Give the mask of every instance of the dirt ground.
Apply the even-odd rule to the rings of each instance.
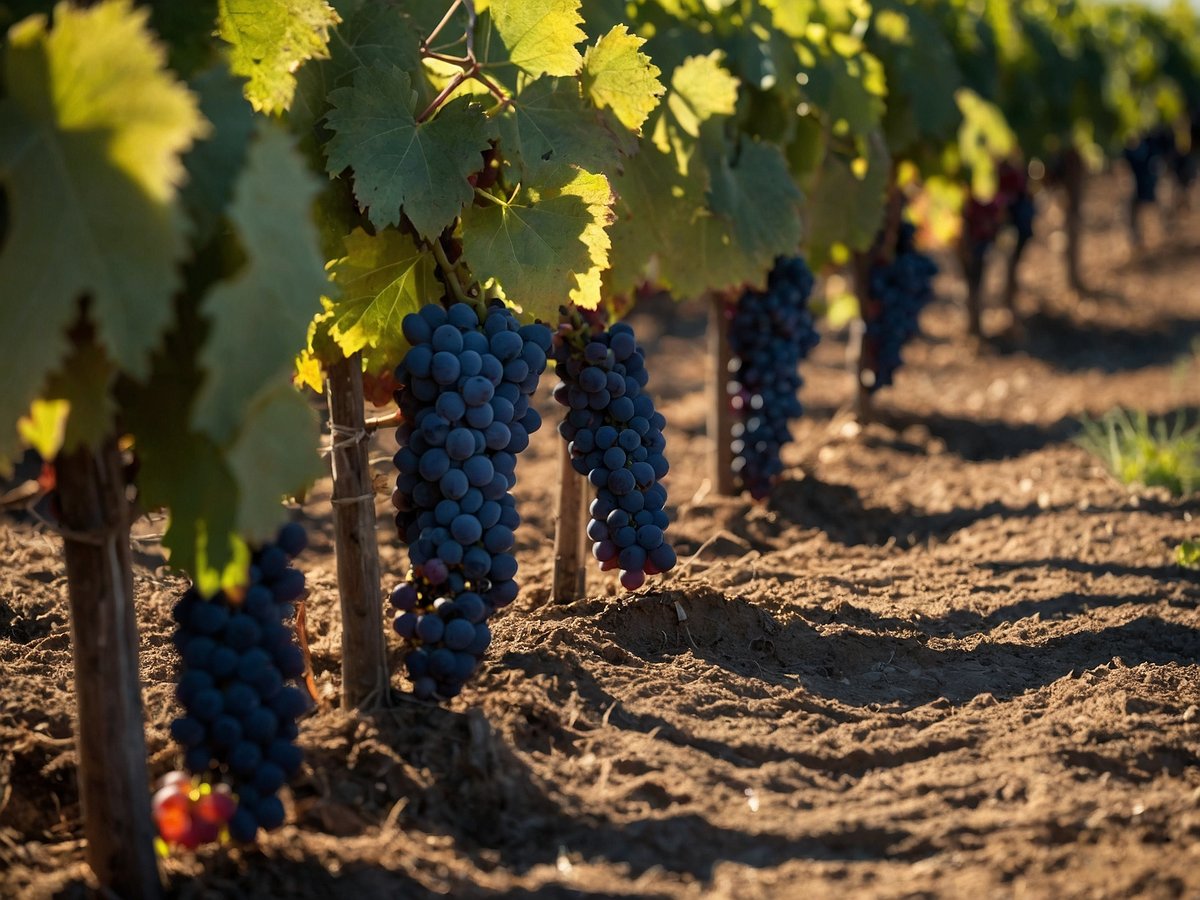
[[[1084,269],[1097,290],[1079,299],[1065,287],[1054,208],[1045,210],[1024,274],[1028,337],[974,349],[963,336],[962,280],[948,272],[896,386],[878,397],[889,422],[858,431],[847,415],[846,335],[828,335],[805,369],[808,415],[798,426],[786,479],[766,506],[714,496],[705,482],[703,311],[694,305],[648,307],[633,318],[649,352],[653,389],[667,417],[677,571],[632,595],[594,571],[586,601],[547,606],[558,438],[551,426],[537,434],[520,470],[522,598],[497,618],[490,660],[470,689],[444,709],[406,701],[370,715],[337,709],[338,632],[327,484],[319,486],[302,512],[315,546],[301,559],[311,584],[309,623],[324,706],[302,726],[308,764],[288,797],[288,823],[253,850],[210,850],[166,863],[171,892],[179,898],[462,898],[1199,897],[1200,887],[1200,579],[1173,565],[1173,545],[1200,534],[1198,502],[1120,487],[1073,440],[1079,417],[1123,404],[1161,414],[1200,409],[1200,209],[1151,234],[1150,250],[1132,259],[1119,221],[1124,177],[1106,176],[1089,195]],[[0,524],[0,897],[87,896],[72,740],[72,678],[60,542],[28,524]],[[163,573],[153,544],[140,545],[137,581],[150,764],[156,777],[177,764],[166,730],[174,712],[169,610],[183,582]],[[403,560],[382,496],[379,507],[385,569],[398,576]]]

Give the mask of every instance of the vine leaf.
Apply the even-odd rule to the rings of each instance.
[[[481,279],[497,278],[508,299],[528,314],[553,322],[566,296],[579,307],[594,309],[599,305],[601,275],[608,266],[609,237],[606,230],[611,220],[612,192],[606,177],[566,166],[546,171],[523,187],[511,201],[498,200],[483,207],[472,206],[462,213],[463,255],[474,274]]]
[[[230,438],[258,387],[283,376],[293,360],[296,347],[303,346],[308,326],[328,285],[317,244],[316,230],[311,220],[311,205],[318,186],[284,132],[267,125],[251,147],[246,167],[236,189],[228,215],[237,229],[248,261],[235,276],[217,284],[203,301],[202,312],[210,322],[211,334],[199,357],[206,379],[199,392],[193,417],[194,426],[222,443]]]
[[[444,106],[432,120],[418,124],[414,112],[415,96],[409,75],[399,68],[379,65],[358,70],[352,87],[339,88],[328,96],[333,106],[326,121],[335,134],[327,144],[327,170],[334,176],[349,167],[354,170],[354,191],[360,205],[368,209],[371,222],[378,228],[399,224],[401,209],[424,238],[432,239],[453,222],[474,194],[468,177],[481,167],[481,153],[488,148],[493,129],[479,107],[468,98],[460,98]]]
[[[590,172],[612,173],[620,167],[624,156],[632,155],[637,149],[637,139],[614,122],[605,123],[612,114],[589,107],[580,95],[577,81],[546,76],[528,83],[516,97],[510,112],[499,119],[499,132],[505,158],[525,174],[547,167],[556,168],[568,162]]]
[[[279,525],[281,497],[297,493],[322,473],[322,468],[318,452],[297,452],[297,448],[315,447],[318,424],[315,415],[301,394],[294,390],[285,382],[260,395],[249,410],[244,424],[227,451],[228,464],[236,483],[238,497],[236,522],[237,532],[254,542],[270,539]]]
[[[387,0],[337,0],[337,9],[342,20],[330,37],[328,58],[303,66],[297,74],[297,92],[289,111],[289,120],[295,130],[307,130],[326,113],[326,99],[331,90],[352,84],[353,75],[362,68],[375,64],[398,67],[409,73],[422,102],[433,98],[424,76],[418,31],[405,9],[405,4]]]
[[[686,134],[694,138],[699,136],[701,125],[713,117],[731,115],[735,112],[738,92],[738,80],[721,65],[721,52],[715,51],[708,55],[690,57],[672,73],[670,93],[667,100],[667,107],[673,124]],[[665,149],[661,137],[656,134],[656,144]],[[667,116],[659,121],[666,122]]]
[[[832,153],[828,154],[809,182],[807,197],[809,262],[816,270],[831,259],[838,245],[851,250],[865,250],[874,239],[883,218],[885,197],[890,171],[891,161],[881,134],[876,131],[867,142],[868,154],[862,161],[847,159]]]
[[[362,350],[367,371],[394,366],[407,346],[400,329],[402,318],[441,296],[444,291],[436,276],[436,264],[429,254],[416,246],[409,237],[391,228],[372,236],[358,228],[345,238],[346,255],[333,264],[330,277],[340,288],[340,297],[334,302],[329,322],[330,334],[346,357]]]
[[[87,294],[98,340],[115,364],[137,378],[147,375],[150,355],[172,317],[170,298],[181,284],[177,263],[188,253],[187,223],[178,206],[178,187],[185,175],[180,156],[207,130],[194,96],[165,69],[165,53],[146,30],[147,11],[124,0],[111,0],[83,10],[60,3],[51,29],[44,16],[33,16],[10,29],[3,66],[6,95],[0,103],[0,181],[9,201],[9,232],[0,255],[0,281],[6,301],[0,304],[0,357],[6,362],[0,408],[0,469],[16,450],[15,424],[68,350],[64,330],[78,315],[78,301]]]
[[[647,118],[656,107],[665,90],[659,78],[661,72],[641,50],[645,42],[643,38],[630,34],[624,25],[616,25],[585,52],[583,63],[582,78],[584,90],[595,106],[611,109],[619,122],[632,131],[639,131]]]
[[[580,26],[584,22],[579,12],[580,0],[491,0],[487,5],[489,16],[481,20],[480,27],[484,37],[478,43],[486,48],[482,58],[490,63],[499,62],[498,53],[492,47],[492,30],[504,47],[503,61],[511,64],[534,77],[545,75],[569,76],[578,74],[583,59],[575,46],[587,38]]]
[[[230,67],[233,72],[248,79],[245,89],[246,97],[255,109],[267,113],[279,113],[289,108],[296,89],[296,71],[305,61],[328,56],[329,29],[339,21],[339,16],[326,0],[220,0],[218,7],[218,35],[231,45]]]
[[[754,264],[755,272],[749,276],[756,281],[769,271],[778,255],[795,253],[803,236],[800,212],[801,195],[790,176],[786,160],[776,146],[745,138],[738,145],[736,160],[731,160],[724,141],[708,161],[710,182],[709,207],[715,214],[728,220],[737,245]]]

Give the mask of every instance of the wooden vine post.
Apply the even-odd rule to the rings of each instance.
[[[121,456],[115,437],[110,437],[97,449],[79,448],[58,457],[56,471],[64,534],[77,710],[76,729],[79,789],[86,841],[86,858],[101,885],[113,895],[140,900],[162,896],[154,844],[155,832],[151,814],[139,671],[138,636],[133,600],[129,505]]]
[[[554,602],[568,602],[586,595],[586,575],[587,543],[585,525],[587,514],[588,482],[574,470],[566,442],[560,442],[560,472],[555,535],[555,551],[551,595]]]
[[[1069,284],[1073,290],[1082,293],[1086,291],[1081,272],[1082,216],[1082,206],[1086,173],[1083,159],[1078,150],[1073,147],[1066,151],[1063,161],[1062,183],[1066,199],[1065,225],[1066,229],[1066,260]]]
[[[728,390],[732,355],[730,347],[726,314],[727,299],[723,293],[714,291],[709,293],[708,340],[709,367],[708,372],[709,409],[708,433],[712,442],[710,457],[711,469],[709,475],[712,488],[720,496],[734,496],[736,492],[734,483],[732,437],[733,418]]]
[[[346,709],[385,701],[389,682],[384,635],[380,569],[375,524],[374,490],[368,460],[368,444],[365,426],[361,355],[357,354],[328,366],[328,399],[332,435],[333,513],[342,626],[342,706]]]

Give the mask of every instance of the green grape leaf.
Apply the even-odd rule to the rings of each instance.
[[[68,452],[80,446],[95,446],[113,431],[117,407],[111,391],[116,373],[103,348],[91,340],[75,345],[59,370],[50,376],[43,393],[44,397],[65,400],[69,406],[62,446]]]
[[[568,162],[590,172],[611,173],[619,168],[624,155],[632,155],[637,149],[636,139],[614,122],[610,128],[606,123],[608,114],[587,106],[580,96],[577,83],[572,79],[561,79],[547,76],[527,84],[515,98],[511,111],[499,119],[500,141],[506,160],[524,174],[548,167],[556,168]]]
[[[760,261],[762,277],[771,268],[777,256],[795,254],[803,237],[799,206],[802,200],[799,190],[791,178],[786,159],[776,146],[744,138],[738,145],[736,159],[731,161],[725,142],[706,144],[710,179],[709,206],[713,213],[729,220],[736,245],[747,257]]]
[[[362,350],[367,371],[375,371],[396,364],[407,345],[399,328],[404,316],[441,297],[444,291],[437,278],[435,262],[429,253],[417,247],[409,237],[391,228],[372,236],[357,228],[345,240],[345,256],[332,264],[331,278],[340,288],[340,296],[333,304],[328,324],[331,336],[346,357]]]
[[[432,99],[420,52],[420,37],[403,4],[390,0],[337,0],[335,6],[342,20],[332,33],[329,43],[329,58],[303,66],[297,74],[297,92],[288,114],[289,120],[297,129],[308,129],[326,114],[328,95],[333,89],[350,85],[357,70],[372,65],[397,66],[409,74],[419,102],[425,103]]]
[[[884,121],[890,147],[901,155],[908,155],[921,145],[951,139],[961,115],[954,101],[954,92],[962,80],[952,49],[935,21],[917,6],[897,0],[878,0],[868,38],[869,49],[883,62],[887,84],[887,107]]]
[[[872,242],[882,222],[891,162],[881,135],[877,133],[867,142],[868,156],[855,160],[849,160],[832,153],[828,154],[807,185],[808,244],[808,259],[815,271],[830,259],[836,245],[855,250],[865,250]]]
[[[884,115],[886,89],[883,66],[877,58],[865,50],[860,43],[844,35],[818,36],[794,44],[801,70],[797,77],[803,102],[818,116],[834,127],[844,122],[853,135],[865,135],[878,126]]]
[[[227,451],[228,466],[234,477],[238,495],[236,525],[239,534],[254,543],[272,538],[282,519],[281,501],[284,496],[297,494],[320,475],[323,469],[316,447],[318,423],[314,412],[299,393],[283,382],[277,388],[260,394],[249,410],[241,429]],[[314,448],[306,454],[303,448]]]
[[[318,186],[284,132],[265,125],[250,150],[246,168],[236,187],[229,213],[248,259],[243,268],[231,278],[215,285],[203,302],[202,311],[211,324],[211,334],[199,358],[206,377],[198,395],[193,419],[195,427],[223,443],[231,436],[256,391],[289,368],[297,348],[303,346],[308,325],[328,287],[311,215],[312,203]]]
[[[215,69],[198,76],[192,84],[200,98],[200,110],[215,128],[209,137],[196,145],[184,158],[189,178],[181,193],[182,201],[193,223],[196,242],[201,245],[215,234],[222,215],[233,194],[235,183],[244,162],[254,128],[253,112],[243,97],[242,84],[223,70]]]
[[[606,274],[607,296],[629,296],[643,281],[653,281],[675,287],[681,276],[686,278],[687,264],[676,266],[677,258],[672,253],[674,247],[690,247],[691,233],[695,223],[703,213],[707,183],[697,167],[681,173],[672,154],[648,145],[629,161],[612,183],[617,196],[615,206],[617,217],[610,230],[612,244],[610,272]]]
[[[639,131],[649,115],[656,108],[665,89],[659,79],[660,71],[641,50],[646,40],[630,33],[624,25],[617,25],[594,45],[588,48],[583,59],[582,81],[585,92],[595,106],[611,109],[620,123],[632,131]]]
[[[219,36],[231,45],[230,68],[235,74],[248,78],[244,93],[256,110],[268,113],[279,113],[290,107],[296,87],[296,71],[305,61],[328,56],[329,29],[340,20],[336,12],[325,0],[219,0],[217,27]]]
[[[607,178],[563,165],[522,186],[512,201],[498,200],[483,207],[470,206],[462,216],[463,254],[474,275],[481,280],[496,278],[510,301],[526,313],[550,321],[557,321],[559,307],[569,300],[582,308],[593,309],[599,306],[601,275],[608,266],[609,237],[606,230],[611,220],[612,191]]]
[[[186,220],[177,205],[177,188],[185,176],[181,156],[206,129],[193,95],[165,69],[165,53],[146,30],[147,9],[134,9],[128,0],[111,0],[86,9],[59,4],[51,30],[43,16],[33,16],[10,29],[4,60],[5,96],[0,103],[0,182],[8,197],[8,233],[0,252],[0,356],[5,362],[5,383],[0,395],[0,459],[7,461],[16,450],[15,424],[68,350],[64,329],[78,316],[80,298],[87,294],[98,340],[115,364],[137,378],[147,374],[150,354],[172,318],[170,298],[182,283],[177,265],[188,251]]]
[[[956,100],[963,117],[959,130],[958,143],[960,159],[970,172],[972,195],[987,202],[995,195],[997,185],[996,161],[1008,157],[1016,146],[1015,137],[1000,108],[984,99],[970,89],[962,88],[956,92]]]
[[[334,134],[327,146],[327,170],[334,176],[349,167],[354,170],[354,191],[359,203],[368,209],[371,222],[379,228],[399,223],[401,209],[423,237],[433,238],[452,223],[475,193],[468,177],[482,167],[481,153],[490,147],[491,123],[470,98],[459,98],[445,105],[433,119],[417,124],[414,112],[415,99],[409,75],[400,69],[374,66],[358,70],[352,87],[338,88],[328,97],[335,108],[326,117]]]
[[[482,33],[476,45],[483,50],[480,58],[491,63],[506,62],[534,77],[545,75],[567,76],[578,74],[583,59],[575,46],[587,38],[580,26],[584,22],[579,12],[580,0],[491,0],[486,5],[488,15],[480,17],[479,29]],[[484,4],[478,2],[477,7],[482,11]]]

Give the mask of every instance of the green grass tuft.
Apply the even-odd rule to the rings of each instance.
[[[1082,420],[1082,432],[1076,440],[1078,444],[1102,460],[1116,478],[1125,484],[1167,488],[1175,497],[1190,494],[1200,487],[1200,426],[1187,424],[1182,416],[1176,416],[1170,423],[1165,419],[1152,420],[1146,413],[1114,409],[1098,420],[1086,419]]]

